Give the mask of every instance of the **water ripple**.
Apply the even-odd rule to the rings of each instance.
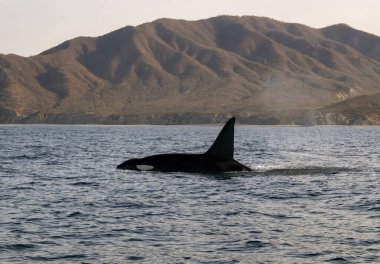
[[[379,129],[375,127],[274,127],[242,126],[236,127],[235,158],[255,170],[247,173],[203,174],[117,171],[114,167],[126,158],[176,151],[204,152],[221,128],[213,126],[0,126],[1,149],[0,158],[0,245],[1,263],[244,263],[380,263],[380,229],[379,223],[380,200]]]

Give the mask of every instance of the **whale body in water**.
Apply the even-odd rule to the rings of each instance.
[[[212,145],[205,153],[200,154],[175,153],[154,155],[142,158],[134,158],[126,161],[117,166],[117,169],[126,170],[149,171],[174,172],[206,173],[214,173],[238,171],[251,171],[251,169],[235,160],[233,156],[234,154],[234,130],[235,118],[233,117],[228,120]]]

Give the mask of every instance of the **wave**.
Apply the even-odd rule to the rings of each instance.
[[[70,254],[70,255],[52,256],[27,256],[28,259],[35,261],[51,261],[58,260],[75,259],[79,259],[86,258],[87,256],[83,254]]]
[[[197,175],[219,180],[227,180],[238,177],[268,176],[288,176],[321,175],[334,175],[346,172],[352,172],[359,171],[358,169],[345,167],[329,167],[309,166],[305,166],[307,167],[302,167],[266,168],[253,169],[252,171],[242,172],[235,171],[235,172],[206,173],[196,173]],[[177,172],[173,172],[169,173],[165,172],[153,172],[153,171],[149,173],[161,173],[167,175],[172,175],[177,178],[189,177],[192,173],[181,172],[180,174]]]
[[[356,171],[356,169],[344,167],[327,167],[311,166],[308,166],[304,167],[299,167],[279,168],[264,170],[262,169],[258,170],[254,170],[248,174],[252,174],[257,175],[257,174],[264,175],[273,175],[280,176],[282,175],[287,176],[310,175],[320,175],[322,174],[327,175],[331,175],[338,174],[343,172]]]
[[[48,153],[39,153],[41,154],[26,155],[28,154],[13,156],[9,157],[10,160],[30,160],[41,159],[39,158],[47,156],[50,154]]]
[[[14,244],[0,245],[0,249],[6,250],[19,251],[24,250],[33,249],[37,247],[35,244],[30,244],[16,243],[18,244]]]

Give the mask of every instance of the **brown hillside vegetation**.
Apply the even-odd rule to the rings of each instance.
[[[322,124],[326,125],[333,124],[352,125],[359,124],[359,125],[366,124],[373,124],[380,125],[380,93],[372,95],[368,95],[358,96],[354,98],[345,100],[345,101],[325,107],[314,112],[313,120],[315,124]]]
[[[269,18],[248,16],[241,17],[221,16],[204,20],[194,21],[163,19],[133,27],[129,26],[96,38],[81,37],[67,41],[39,55],[25,58],[15,55],[0,55],[0,122],[92,123],[126,124],[133,123],[194,123],[217,122],[230,115],[237,115],[242,122],[257,124],[288,124],[319,123],[314,120],[314,110],[358,96],[380,93],[380,38],[351,28],[345,25],[337,25],[322,29],[315,29],[299,24],[284,23]]]

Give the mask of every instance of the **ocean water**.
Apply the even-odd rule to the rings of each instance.
[[[252,173],[202,174],[119,171],[114,168],[125,159],[167,152],[204,152],[220,131],[221,126],[84,126],[2,125],[0,129],[0,263],[260,263],[380,263],[380,127],[287,127],[235,126],[235,159],[255,169]]]

